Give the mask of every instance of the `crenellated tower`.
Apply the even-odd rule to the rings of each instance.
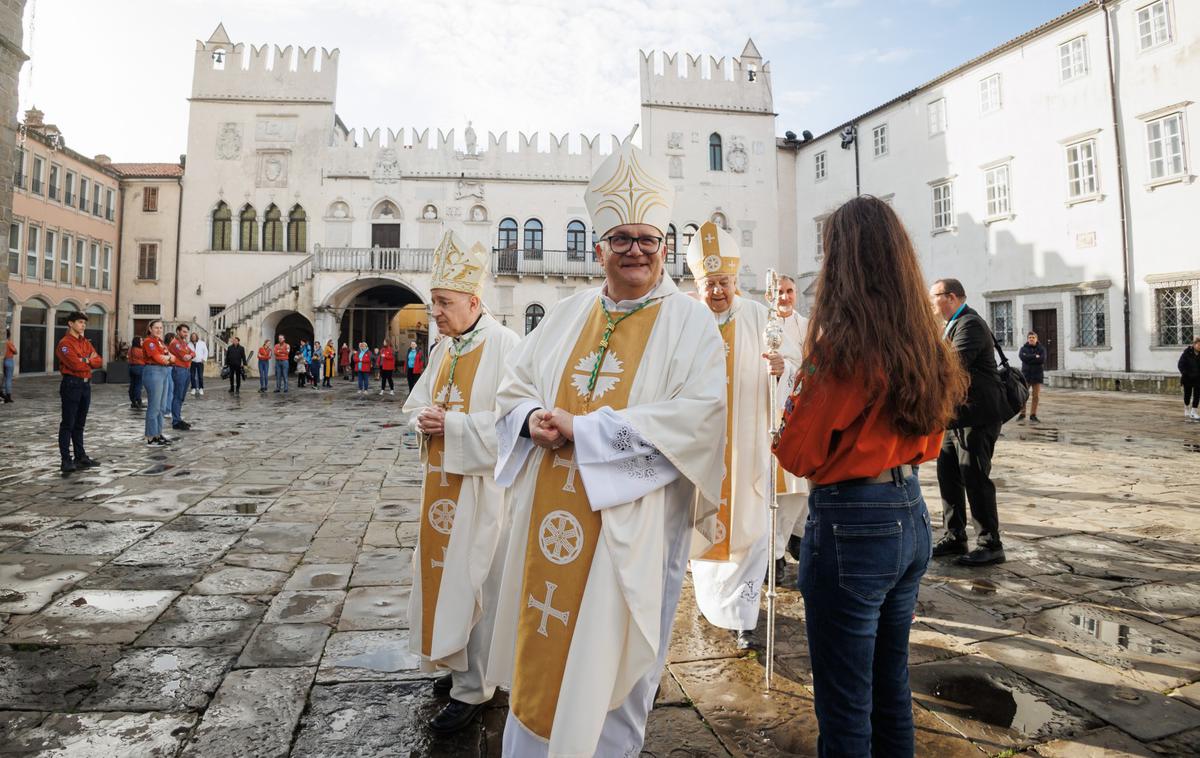
[[[709,56],[707,70],[704,64],[705,56],[685,53],[682,68],[680,64],[680,53],[641,52],[640,67],[641,97],[643,106],[679,107],[774,115],[769,62],[765,63],[752,40],[748,40],[741,56],[728,59]],[[658,70],[661,55],[662,70]]]
[[[305,103],[333,103],[335,99],[339,49],[331,50],[288,46],[283,48],[266,44],[259,46],[231,42],[223,24],[219,24],[208,40],[196,42],[192,94],[192,99],[213,100],[264,100]]]

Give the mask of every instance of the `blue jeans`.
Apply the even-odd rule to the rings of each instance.
[[[182,406],[189,388],[191,373],[189,367],[171,367],[172,390],[171,407],[170,405],[173,426],[182,422]]]
[[[171,369],[165,366],[157,365],[146,365],[143,370],[142,381],[146,389],[147,401],[145,416],[145,434],[148,439],[162,435],[163,411],[166,400],[168,386],[171,381]]]
[[[4,395],[11,395],[13,377],[14,373],[14,359],[10,358],[3,359],[3,391]]]
[[[131,404],[136,404],[140,402],[143,383],[143,374],[146,367],[143,365],[129,365],[129,372],[130,379],[129,388],[129,397]]]
[[[275,377],[276,391],[288,392],[288,365],[286,361],[276,360],[275,367]]]
[[[357,383],[358,389],[364,391],[369,388],[369,381],[370,373],[365,371],[359,371],[357,374]]]
[[[204,363],[200,362],[192,362],[190,365],[190,387],[193,389],[204,389],[203,377],[204,369]]]
[[[258,368],[260,387],[260,391],[266,391],[268,388],[268,380],[270,372],[270,360],[258,360]]]
[[[805,600],[807,634],[814,682],[815,708],[819,724],[818,756],[886,756],[900,758],[914,756],[914,730],[908,674],[908,641],[920,581],[931,559],[932,539],[929,517],[916,475],[881,484],[815,486],[809,497],[810,510],[801,549],[798,586]]]

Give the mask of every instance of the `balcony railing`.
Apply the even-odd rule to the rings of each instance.
[[[314,249],[314,271],[348,271],[409,272],[429,272],[432,268],[434,250],[430,248],[342,247],[322,247],[318,245]]]
[[[492,273],[497,276],[550,276],[600,278],[605,275],[592,250],[561,250],[501,248],[492,248]],[[667,254],[665,262],[666,273],[674,279],[691,278],[683,255]]]

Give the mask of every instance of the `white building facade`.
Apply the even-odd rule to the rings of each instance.
[[[986,316],[1004,345],[1018,348],[1032,329],[1047,343],[1057,382],[1111,387],[1130,374],[1173,373],[1180,350],[1199,332],[1200,254],[1192,229],[1200,202],[1193,149],[1200,81],[1200,4],[1181,0],[1124,0],[1084,5],[813,140],[791,147],[795,162],[797,268],[809,283],[820,265],[819,235],[823,218],[857,191],[888,200],[908,227],[928,278],[953,277],[964,282],[970,304]],[[856,128],[856,139],[843,149],[843,131]]]
[[[453,130],[349,130],[336,115],[338,50],[255,47],[232,42],[220,26],[206,42],[197,42],[180,216],[178,271],[163,274],[164,282],[178,280],[178,293],[163,293],[162,302],[174,302],[172,317],[199,325],[220,350],[222,338],[236,334],[250,346],[284,333],[293,343],[298,338],[378,343],[426,336],[431,252],[447,228],[492,250],[492,275],[483,298],[498,318],[520,332],[528,332],[556,301],[598,281],[602,274],[592,254],[595,236],[582,200],[585,187],[618,138],[477,133],[469,123],[460,139]],[[688,278],[683,251],[695,228],[712,218],[736,234],[743,247],[747,281],[780,264],[777,159],[769,68],[751,41],[740,58],[708,60],[642,53],[641,145],[669,171],[678,193],[675,221],[668,235],[667,270],[678,279]]]

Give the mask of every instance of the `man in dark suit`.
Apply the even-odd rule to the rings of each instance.
[[[1005,414],[1004,392],[997,369],[992,332],[982,317],[966,304],[964,287],[957,279],[940,279],[930,288],[930,297],[935,309],[946,322],[945,338],[951,341],[971,379],[966,401],[958,410],[950,429],[946,431],[936,465],[946,533],[933,547],[933,556],[958,556],[958,563],[970,566],[983,566],[1005,562],[1005,555],[1001,541],[995,487],[990,478],[991,460]],[[968,552],[966,511],[968,500],[976,531],[976,547]]]
[[[225,352],[225,364],[229,370],[230,393],[240,394],[240,387],[246,364],[246,356],[244,348],[240,344],[240,340],[237,336],[231,338],[231,343]]]

